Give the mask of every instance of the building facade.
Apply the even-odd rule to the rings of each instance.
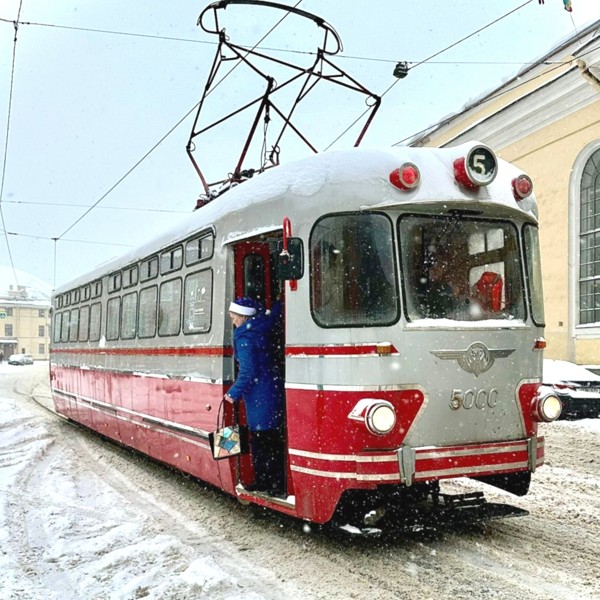
[[[547,357],[568,360],[581,364],[600,364],[600,20],[560,43],[546,55],[522,71],[514,78],[436,126],[427,134],[413,140],[410,144],[444,147],[475,140],[487,144],[501,157],[516,164],[532,178],[539,205],[546,320]]]
[[[49,356],[50,330],[51,319],[50,314],[50,301],[28,298],[27,289],[19,286],[16,290],[9,290],[8,295],[0,296],[0,352],[6,361],[11,354],[23,353],[32,355],[35,360],[47,360]]]

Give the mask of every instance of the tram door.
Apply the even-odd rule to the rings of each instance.
[[[266,309],[270,309],[283,287],[274,275],[275,256],[273,255],[274,245],[266,242],[247,241],[239,243],[234,246],[234,283],[235,297],[251,297],[259,303]],[[239,479],[244,484],[249,484],[254,480],[252,461],[249,455],[240,457],[239,468]],[[280,372],[284,372],[283,339],[282,346]],[[239,416],[242,423],[245,419],[243,408]]]
[[[246,296],[255,299],[267,309],[271,307],[273,298],[272,279],[272,268],[270,250],[270,244],[263,242],[243,242],[236,245],[234,249],[235,271],[235,297],[242,297]]]

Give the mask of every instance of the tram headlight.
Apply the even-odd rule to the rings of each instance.
[[[396,414],[392,405],[386,402],[387,403],[378,403],[373,405],[366,411],[365,418],[365,424],[370,431],[375,434],[381,435],[389,433],[393,428],[396,422]]]
[[[361,399],[352,410],[348,416],[349,419],[363,421],[370,432],[377,435],[383,435],[389,433],[394,427],[396,423],[396,412],[392,404],[386,400],[376,399]]]
[[[535,416],[538,421],[551,422],[558,419],[562,411],[562,404],[559,398],[554,394],[550,393],[540,398],[539,397],[535,405]]]

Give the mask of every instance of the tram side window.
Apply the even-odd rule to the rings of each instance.
[[[115,292],[121,289],[122,283],[122,276],[121,272],[114,273],[108,276],[108,292],[111,293]]]
[[[185,261],[188,266],[211,258],[213,254],[214,244],[214,235],[211,231],[208,235],[204,235],[186,243],[185,250]]]
[[[107,307],[106,340],[117,340],[119,336],[119,328],[120,306],[121,299],[118,296],[108,301]]]
[[[68,342],[69,336],[70,315],[70,311],[67,310],[62,313],[62,319],[60,339],[61,342]]]
[[[78,341],[79,319],[79,309],[73,309],[71,311],[69,329],[69,341],[73,342]]]
[[[179,269],[181,268],[183,261],[183,250],[181,246],[172,249],[164,252],[161,255],[161,259],[160,270],[161,274],[165,274]]]
[[[139,313],[138,334],[140,338],[148,338],[156,336],[157,309],[157,301],[158,293],[157,286],[141,289],[139,297]]]
[[[181,279],[175,279],[163,283],[160,287],[159,307],[158,328],[159,336],[177,335],[180,331],[181,311],[182,282]]]
[[[102,281],[97,281],[93,283],[92,284],[91,293],[91,297],[94,298],[101,296],[102,292]]]
[[[61,329],[62,319],[63,313],[56,313],[54,317],[53,340],[54,343],[59,343],[61,340]]]
[[[212,270],[205,270],[188,276],[185,281],[184,307],[183,312],[184,318],[183,329],[185,334],[196,333],[204,333],[209,331],[211,326],[212,292]]]
[[[102,311],[100,303],[93,303],[90,308],[90,317],[89,338],[91,342],[99,341],[101,334],[101,317]]]
[[[125,288],[133,286],[138,283],[138,269],[137,265],[124,270],[123,275],[123,287]]]
[[[411,320],[427,318],[477,321],[487,319],[525,319],[525,313],[522,272],[517,229],[510,223],[470,219],[417,216],[407,215],[400,220],[400,238],[402,245],[402,270],[406,300],[407,317]]]
[[[311,299],[313,315],[317,323],[324,327],[389,325],[399,318],[399,298],[394,255],[392,222],[385,215],[376,213],[363,214],[345,214],[325,217],[318,221],[311,235],[310,245],[311,267]]]
[[[137,291],[123,296],[122,304],[121,325],[121,339],[131,339],[135,338],[136,332],[137,300]]]
[[[158,257],[155,256],[146,260],[141,263],[140,274],[140,281],[144,282],[154,278],[158,276]]]
[[[89,333],[89,326],[90,306],[84,306],[80,309],[79,326],[79,341],[84,342],[88,341]]]
[[[543,326],[545,322],[542,285],[542,275],[538,228],[532,225],[525,225],[524,230],[525,259],[526,263],[532,318],[537,325]]]

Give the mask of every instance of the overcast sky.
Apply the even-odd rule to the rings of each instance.
[[[65,0],[3,0],[0,6],[0,163],[2,178],[2,213],[7,234],[0,233],[0,265],[10,266],[9,247],[14,267],[58,286],[170,228],[191,212],[203,187],[185,151],[199,100],[215,53],[217,39],[195,25],[207,1]],[[439,121],[514,74],[586,23],[600,19],[599,0],[572,0],[573,12],[564,11],[562,0],[494,0],[434,0],[406,2],[395,0],[302,0],[297,7],[323,17],[339,33],[345,49],[333,61],[372,91],[380,95],[394,83],[363,143],[368,146],[390,146]],[[323,150],[365,109],[363,98],[340,99],[330,88],[316,88],[311,102],[299,106],[298,117]],[[261,43],[278,57],[309,65],[314,51],[320,39],[314,23],[291,16]],[[198,138],[196,158],[201,166],[223,178],[232,169],[248,130],[242,125],[224,128],[206,142]],[[280,11],[232,6],[220,14],[232,42],[252,46],[285,14]],[[245,98],[260,82],[239,69],[207,99],[206,117]],[[395,62],[402,60],[414,65],[498,19],[497,23],[414,69],[401,82],[393,78]],[[282,145],[281,162],[286,162],[309,152],[292,145]],[[183,119],[182,123],[111,192],[106,193]],[[353,145],[352,131],[333,145],[334,149]],[[21,5],[13,72],[14,24]],[[81,215],[107,193],[105,198],[79,222]]]

